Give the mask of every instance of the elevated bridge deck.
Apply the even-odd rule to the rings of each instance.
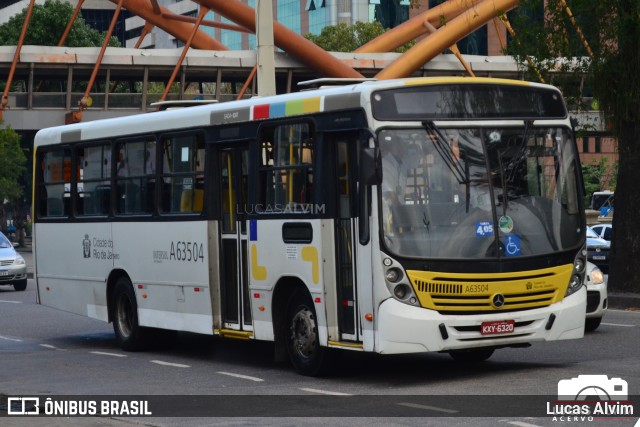
[[[66,112],[77,110],[101,48],[83,48],[23,46],[9,96],[9,108],[4,111],[4,121],[18,131],[30,133],[46,127],[64,124]],[[83,112],[83,121],[137,114],[155,110],[150,104],[159,100],[183,49],[162,49],[152,50],[108,47],[90,97],[90,106]],[[227,101],[235,100],[256,63],[256,51],[213,51],[190,49],[184,60],[177,79],[166,100],[188,100],[195,99]],[[275,57],[277,94],[298,91],[297,82],[322,77],[285,53],[277,52]],[[505,56],[464,56],[477,76],[522,79],[523,73],[513,58]],[[334,53],[332,54],[367,77],[371,77],[400,56],[395,53]],[[415,72],[414,76],[468,75],[463,66],[453,55],[439,55]],[[16,46],[0,46],[0,70],[9,70]],[[578,119],[594,128],[601,126],[598,111]],[[243,97],[250,97],[256,94],[255,79]]]

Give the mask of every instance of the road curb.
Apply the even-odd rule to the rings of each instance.
[[[635,309],[640,310],[640,295],[632,293],[608,293],[608,307],[614,309]]]

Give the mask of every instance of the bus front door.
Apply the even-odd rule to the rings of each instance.
[[[244,331],[253,331],[248,288],[247,243],[246,216],[244,209],[248,188],[248,149],[246,144],[238,146],[234,143],[234,147],[224,146],[217,153],[218,168],[220,188],[218,194],[221,212],[220,233],[220,281],[222,328]]]
[[[332,141],[334,156],[333,164],[334,168],[336,202],[335,233],[336,291],[338,326],[341,341],[361,341],[357,323],[358,303],[356,292],[356,275],[355,263],[357,246],[354,232],[356,223],[355,212],[355,183],[356,159],[355,150],[358,145],[359,132],[326,133],[325,137]]]

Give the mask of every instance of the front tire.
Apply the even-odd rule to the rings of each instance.
[[[590,318],[586,319],[585,324],[585,331],[588,332],[592,332],[596,330],[600,325],[602,320],[602,316],[597,318]]]
[[[137,303],[135,294],[131,283],[129,279],[125,277],[120,277],[115,284],[113,302],[113,327],[118,343],[123,350],[128,351],[138,351],[144,349],[148,342],[149,331],[139,325],[137,310]]]
[[[477,363],[485,361],[491,357],[494,352],[494,349],[475,349],[473,350],[469,350],[451,351],[449,354],[455,361],[463,363]]]
[[[287,314],[286,331],[286,340],[288,356],[295,370],[301,374],[307,376],[314,376],[321,375],[326,370],[327,349],[321,347],[320,345],[316,315],[314,306],[309,296],[301,291],[297,291],[292,297],[288,305]]]
[[[14,282],[13,286],[15,291],[25,291],[27,287],[27,279],[25,279],[15,282]]]

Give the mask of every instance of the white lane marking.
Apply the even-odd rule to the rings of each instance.
[[[602,322],[601,325],[611,326],[626,327],[634,327],[637,325],[624,324],[606,323]]]
[[[508,424],[514,425],[520,427],[541,427],[537,425],[519,421],[507,421]]]
[[[245,379],[257,382],[261,382],[264,381],[263,379],[256,377],[239,374],[232,373],[228,372],[221,371],[217,372],[219,374]]]
[[[455,410],[425,405],[405,402],[401,402],[396,405],[403,406],[418,409],[424,409],[426,410],[440,412],[454,414],[460,412],[457,410]]]
[[[10,341],[18,342],[22,342],[23,340],[15,338],[11,338],[2,336],[0,336],[0,339],[2,339]]]
[[[338,392],[329,391],[316,389],[308,388],[300,388],[300,390],[305,391],[312,393],[324,394],[326,395],[347,396],[351,396],[351,394]]]
[[[52,345],[46,344],[40,344],[40,346],[51,349],[55,349],[57,350],[58,348]]]
[[[0,303],[7,303],[20,304],[24,303],[22,301],[18,301],[4,300],[0,300]]]
[[[109,356],[118,357],[127,357],[127,355],[120,354],[107,352],[93,351],[89,352],[92,354]]]
[[[182,364],[168,362],[157,360],[151,360],[151,363],[155,363],[160,365],[176,367],[183,368],[188,368],[191,366]]]

